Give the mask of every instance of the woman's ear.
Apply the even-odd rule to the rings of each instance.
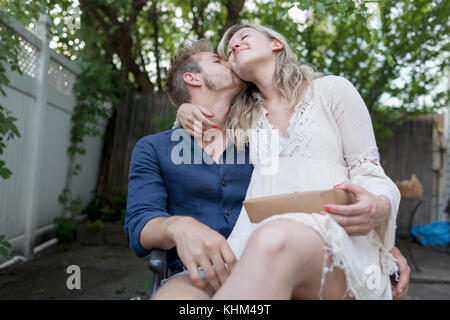
[[[189,85],[196,87],[201,87],[202,85],[200,78],[195,74],[191,73],[185,73],[183,76],[183,80]]]
[[[272,41],[272,50],[275,52],[282,50],[284,47],[283,43],[280,40],[276,39]]]

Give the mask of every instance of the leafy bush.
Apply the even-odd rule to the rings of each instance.
[[[86,224],[87,228],[92,231],[95,232],[99,232],[104,229],[104,223],[102,220],[98,219],[94,221],[88,221]]]
[[[108,195],[104,194],[96,195],[95,197],[81,213],[87,215],[88,219],[92,221],[114,222],[119,221],[123,224],[125,217],[126,211],[127,191],[127,187],[122,190],[116,190],[112,195]]]
[[[11,245],[5,239],[4,241],[5,237],[4,235],[0,235],[0,255],[1,255],[6,258],[8,258],[8,249],[11,249]]]
[[[68,249],[72,243],[76,240],[76,236],[77,222],[73,219],[69,218],[55,217],[53,222],[56,226],[56,234],[58,241],[59,245],[64,249]]]

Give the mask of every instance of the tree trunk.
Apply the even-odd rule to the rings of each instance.
[[[99,176],[97,181],[97,185],[95,194],[99,195],[100,194],[107,194],[108,176],[108,169],[110,165],[111,157],[111,153],[113,142],[116,117],[117,113],[117,109],[114,109],[112,116],[108,119],[102,152],[102,156],[101,161]]]
[[[230,27],[237,23],[238,20],[241,12],[245,3],[245,0],[228,0],[226,6],[228,11],[225,25],[223,31],[225,31]]]

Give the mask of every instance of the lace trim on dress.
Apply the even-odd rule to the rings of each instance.
[[[377,147],[374,147],[364,153],[351,155],[344,155],[349,171],[351,181],[355,176],[360,175],[369,175],[383,178],[386,176],[383,168],[380,163],[380,155]]]
[[[309,116],[309,111],[312,107],[312,103],[306,101],[299,106],[290,121],[289,131],[288,142],[283,150],[285,156],[292,156],[295,154],[299,154],[311,157],[311,152],[307,148],[312,138],[312,133],[311,126],[312,122]]]
[[[289,125],[284,138],[274,137],[275,134],[273,125],[268,121],[267,116],[268,111],[262,107],[260,112],[256,118],[256,125],[261,131],[257,133],[257,139],[256,144],[257,150],[262,151],[268,155],[292,156],[298,154],[310,157],[312,155],[310,151],[307,147],[312,138],[312,132],[311,125],[313,122],[309,114],[309,111],[312,107],[312,105],[306,97],[303,101],[296,105],[294,113],[289,121]],[[275,142],[279,140],[278,150],[269,144],[269,142]]]

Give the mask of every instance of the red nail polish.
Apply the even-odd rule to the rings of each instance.
[[[340,184],[336,184],[338,185],[333,186],[333,188],[339,188],[340,186]]]
[[[327,214],[325,212],[321,212],[318,214],[325,216]]]
[[[330,211],[331,207],[330,209],[330,206],[325,206],[325,210]]]
[[[216,125],[213,126],[216,128],[218,128],[218,126]]]

